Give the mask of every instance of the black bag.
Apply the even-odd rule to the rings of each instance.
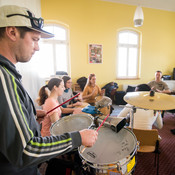
[[[107,84],[103,87],[101,88],[104,89],[105,89],[105,96],[111,97],[111,93],[113,89],[118,89],[118,84],[114,82],[111,82]]]
[[[116,105],[125,105],[128,104],[124,101],[123,97],[125,96],[126,92],[124,91],[116,91],[115,94],[115,98],[114,96],[115,99],[114,100]]]
[[[68,75],[68,73],[64,71],[56,71],[56,75]]]

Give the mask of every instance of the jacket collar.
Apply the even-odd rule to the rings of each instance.
[[[20,74],[17,70],[15,65],[6,58],[4,56],[0,55],[0,65],[5,67],[16,77],[20,80],[21,80],[22,76]]]

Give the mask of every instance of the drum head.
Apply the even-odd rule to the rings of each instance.
[[[51,134],[54,135],[60,135],[68,132],[79,131],[83,129],[87,129],[91,127],[93,123],[93,119],[92,119],[91,115],[85,114],[76,114],[74,115],[66,116],[62,118],[56,122],[52,125],[50,131],[51,129]]]
[[[113,131],[109,128],[102,126],[104,127],[101,127],[98,134],[98,138],[96,142],[93,146],[94,147],[86,148],[85,150],[82,154],[81,151],[83,148],[83,146],[82,145],[79,149],[79,153],[83,159],[95,165],[106,165],[110,164],[115,163],[127,157],[136,150],[136,146],[137,140],[134,134],[128,129],[124,128],[118,133],[117,133]]]

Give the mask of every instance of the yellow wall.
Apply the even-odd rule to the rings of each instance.
[[[74,82],[81,76],[87,76],[91,73],[95,73],[97,78],[97,83],[102,86],[111,81],[116,81],[120,86],[120,90],[122,84],[133,84],[146,83],[154,78],[154,74],[156,70],[162,70],[164,74],[172,74],[173,69],[175,66],[175,51],[174,47],[175,37],[175,12],[170,12],[161,10],[157,10],[149,8],[143,8],[145,20],[143,26],[135,29],[141,32],[142,36],[141,57],[141,63],[140,80],[116,80],[116,63],[117,31],[123,28],[134,28],[133,23],[133,18],[136,6],[132,6],[97,0],[41,0],[42,17],[43,16],[45,20],[55,20],[69,26],[70,34],[70,47],[71,69],[71,76]],[[103,64],[88,64],[88,43],[103,44]]]

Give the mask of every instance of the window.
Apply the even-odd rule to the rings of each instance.
[[[49,32],[54,34],[55,36],[54,38],[46,39],[41,39],[41,41],[39,45],[40,47],[40,51],[35,53],[34,57],[36,57],[31,60],[36,62],[36,70],[41,78],[46,78],[56,74],[56,71],[64,71],[68,73],[69,75],[70,71],[69,64],[70,66],[69,57],[69,46],[68,29],[65,27],[58,25],[54,24],[50,25],[52,24],[45,26],[44,29],[45,30]]]
[[[139,47],[140,41],[140,36],[138,32],[131,30],[123,30],[118,33],[118,49],[117,71],[117,78],[126,79],[130,79],[139,78],[139,53],[140,45]]]

